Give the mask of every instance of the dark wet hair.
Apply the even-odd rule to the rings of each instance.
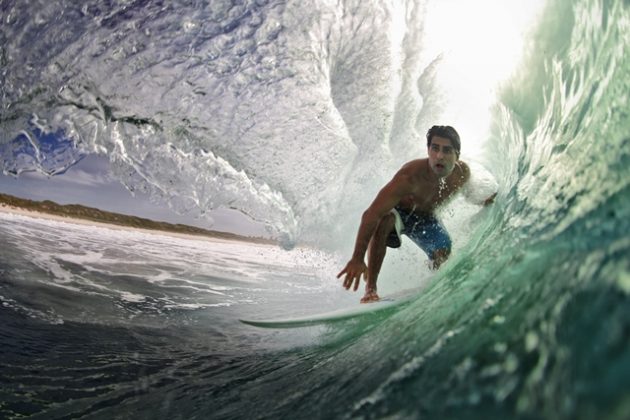
[[[426,135],[427,141],[427,147],[430,147],[432,139],[435,136],[446,138],[450,140],[453,147],[456,151],[457,156],[458,158],[460,154],[461,144],[459,135],[453,127],[449,126],[441,126],[435,125],[429,129]]]

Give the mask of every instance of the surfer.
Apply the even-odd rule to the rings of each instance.
[[[345,276],[342,284],[348,291],[352,286],[357,291],[362,275],[366,282],[366,290],[361,302],[366,303],[380,300],[377,291],[377,279],[388,247],[397,248],[401,245],[400,235],[405,234],[428,255],[433,269],[437,270],[449,257],[451,250],[451,240],[447,231],[435,215],[436,209],[454,195],[470,179],[470,170],[467,164],[459,160],[460,150],[460,137],[452,126],[432,126],[427,133],[428,158],[418,159],[407,162],[381,190],[362,216],[352,257],[337,277]],[[479,204],[487,205],[493,203],[496,192]],[[363,260],[368,252],[368,266]]]

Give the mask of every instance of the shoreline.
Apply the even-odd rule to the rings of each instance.
[[[245,239],[237,239],[214,237],[209,235],[197,234],[189,234],[157,229],[150,229],[96,221],[74,217],[57,215],[48,213],[21,208],[4,203],[0,203],[0,213],[6,213],[38,219],[50,220],[68,223],[78,225],[106,228],[116,230],[141,232],[156,235],[168,236],[182,239],[197,240],[202,240],[217,243],[245,243],[254,245],[275,246],[272,244],[268,244],[256,241],[249,241]]]

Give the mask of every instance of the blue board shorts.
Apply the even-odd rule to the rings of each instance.
[[[434,215],[417,215],[416,213],[406,211],[397,206],[391,210],[395,217],[395,230],[391,232],[387,239],[387,246],[393,248],[397,248],[401,246],[401,242],[400,235],[403,234],[407,236],[428,255],[431,260],[435,251],[445,249],[450,251],[452,243],[449,235],[442,223]]]

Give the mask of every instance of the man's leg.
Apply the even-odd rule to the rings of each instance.
[[[426,253],[429,258],[430,266],[433,270],[437,270],[449,257],[451,252],[452,244],[450,237],[444,226],[440,223],[438,219],[433,216],[420,218],[414,223],[413,227],[407,235]]]
[[[431,259],[433,263],[433,270],[435,270],[439,269],[443,262],[444,263],[449,257],[451,252],[450,248],[443,248],[434,251]]]
[[[395,216],[391,213],[389,213],[381,219],[377,228],[370,242],[368,252],[368,263],[367,282],[365,296],[361,299],[361,303],[365,303],[379,300],[377,293],[377,280],[386,254],[387,244],[387,236],[394,230]]]

